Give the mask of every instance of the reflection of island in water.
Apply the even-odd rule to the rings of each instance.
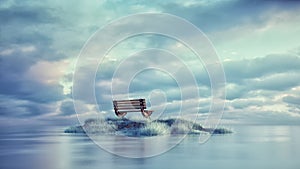
[[[80,133],[99,134],[103,134],[122,135],[134,137],[142,137],[163,135],[186,134],[198,134],[202,133],[219,134],[225,134],[232,133],[232,131],[228,129],[224,128],[211,129],[209,128],[203,128],[199,123],[179,118],[174,118],[160,119],[151,121],[143,120],[132,120],[124,118],[120,119],[110,118],[105,119],[90,119],[86,120],[84,126],[74,126],[70,127],[63,132],[68,133]]]

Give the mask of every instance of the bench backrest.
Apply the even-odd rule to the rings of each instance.
[[[135,99],[131,100],[114,100],[113,103],[115,112],[133,112],[144,111],[145,108],[146,110],[146,103],[145,99]]]

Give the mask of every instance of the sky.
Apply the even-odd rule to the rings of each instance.
[[[72,90],[74,73],[79,63],[77,59],[82,49],[92,35],[108,24],[121,17],[145,12],[160,13],[166,13],[178,16],[193,24],[205,34],[218,54],[220,62],[223,66],[226,79],[226,97],[222,123],[257,124],[300,124],[300,37],[300,3],[295,1],[254,1],[222,0],[210,1],[205,0],[139,1],[123,1],[119,0],[105,1],[62,1],[48,0],[42,1],[0,0],[0,119],[1,125],[67,125],[79,123],[76,117],[114,116],[111,103],[112,99],[111,87],[116,88],[115,97],[120,98],[125,96],[117,92],[119,87],[123,84],[129,85],[129,98],[140,97],[146,98],[149,106],[157,112],[157,118],[162,112],[167,116],[178,115],[180,102],[185,102],[187,106],[183,107],[181,111],[188,114],[199,114],[205,117],[209,112],[211,101],[211,83],[204,64],[195,54],[178,40],[159,35],[139,35],[122,41],[113,48],[102,61],[95,76],[95,91],[97,106],[85,98],[87,85],[78,81],[75,86],[82,92],[77,104],[82,114],[77,115],[74,109]],[[200,97],[196,97],[189,84],[183,82],[188,73],[193,74]],[[145,69],[136,74],[129,84],[126,74],[136,71],[141,63],[143,67],[160,66],[166,69]],[[171,67],[177,67],[176,76],[170,76]],[[84,69],[81,77],[83,78],[92,70]],[[149,49],[162,49],[149,53],[143,51]],[[196,104],[200,104],[198,108],[192,107]],[[164,24],[156,23],[158,27]],[[187,93],[184,97],[181,92]],[[137,62],[138,57],[142,62]],[[195,39],[192,43],[198,43]]]

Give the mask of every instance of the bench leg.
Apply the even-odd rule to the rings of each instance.
[[[147,110],[145,110],[141,112],[142,114],[145,118],[149,118],[151,115],[153,111]]]
[[[123,117],[128,113],[126,112],[115,112],[115,114],[119,117]]]

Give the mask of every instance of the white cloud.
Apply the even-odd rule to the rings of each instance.
[[[10,55],[15,51],[12,49],[3,49],[5,50],[1,50],[0,55],[5,55],[3,56]]]
[[[68,71],[70,63],[68,60],[62,60],[60,61],[56,61],[52,62],[46,61],[40,61],[30,67],[25,76],[26,76],[31,79],[38,82],[51,85],[52,84],[58,84],[59,82]]]

